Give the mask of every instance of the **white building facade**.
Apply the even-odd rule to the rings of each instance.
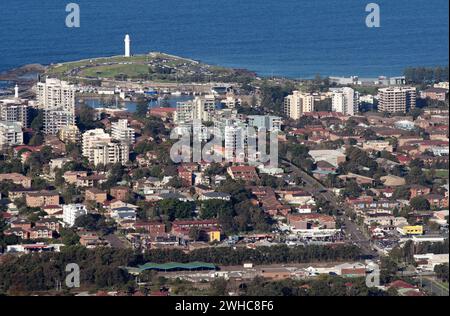
[[[119,163],[123,165],[129,161],[129,144],[115,140],[102,129],[96,129],[87,131],[83,134],[82,141],[82,155],[87,158],[89,162],[96,166],[100,164],[105,165]]]
[[[355,96],[355,92],[352,88],[347,87],[333,91],[332,100],[332,111],[341,113],[345,115],[354,116],[358,111],[358,101]]]
[[[45,82],[41,82],[37,83],[36,90],[37,100],[38,106],[44,110],[44,133],[48,135],[56,135],[63,127],[75,124],[75,86],[63,81],[56,79],[51,79],[47,78]]]
[[[128,120],[126,119],[121,119],[116,122],[111,123],[111,133],[112,139],[117,140],[117,141],[129,144],[134,144],[135,140],[135,133],[134,129],[129,127]]]
[[[23,145],[23,137],[22,124],[19,122],[12,122],[0,121],[0,149],[4,149],[12,146]]]
[[[29,106],[27,102],[22,102],[17,99],[12,100],[0,100],[0,120],[8,122],[20,122],[24,128],[28,128],[28,116]]]
[[[86,207],[82,204],[69,204],[67,205],[63,205],[63,223],[69,227],[73,227],[77,218],[81,216],[85,215],[88,213]]]

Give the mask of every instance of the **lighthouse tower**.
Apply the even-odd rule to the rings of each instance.
[[[19,88],[17,84],[16,84],[14,89],[15,95],[14,93],[14,98],[18,99],[19,97]]]
[[[130,41],[131,43],[130,37],[127,33],[124,40],[125,44],[125,57],[129,57],[131,56],[130,47]]]

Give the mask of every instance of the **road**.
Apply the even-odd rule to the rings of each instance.
[[[424,287],[425,288],[434,294],[438,296],[449,296],[449,291],[448,287],[446,287],[432,277],[427,276],[422,278],[422,283]]]
[[[305,185],[305,190],[316,197],[320,197],[329,202],[332,207],[340,211],[339,213],[343,213],[345,207],[339,203],[334,193],[329,191],[324,185],[301,168],[285,158],[279,158],[282,162],[288,165],[300,175]],[[363,252],[363,255],[373,259],[378,256],[377,252],[373,250],[370,239],[365,236],[356,223],[352,222],[345,214],[337,215],[343,222],[345,226],[345,232],[350,241],[358,245]]]

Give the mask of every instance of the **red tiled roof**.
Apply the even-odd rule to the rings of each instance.
[[[150,111],[150,113],[173,113],[177,110],[175,108],[163,107],[159,108],[152,108]]]
[[[412,285],[402,280],[398,280],[391,282],[389,285],[390,289],[391,287],[396,288],[407,288],[414,289],[416,288]]]

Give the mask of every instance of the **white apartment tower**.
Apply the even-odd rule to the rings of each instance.
[[[310,94],[302,93],[299,91],[293,91],[293,94],[289,95],[284,100],[284,106],[283,111],[286,116],[292,119],[297,120],[305,113],[314,112],[314,97]]]
[[[213,120],[213,116],[216,108],[215,99],[214,95],[207,95],[205,96],[197,96],[194,100],[185,102],[177,102],[177,109],[175,115],[175,121],[179,124],[187,123],[191,123],[194,119],[203,121],[204,122]]]
[[[332,102],[332,111],[342,113],[345,115],[354,116],[358,111],[358,103],[355,99],[355,92],[352,88],[347,87],[333,91]]]
[[[185,102],[177,102],[174,120],[177,124],[183,124],[187,123],[192,122],[193,118],[193,103],[192,101],[189,101]]]
[[[274,131],[281,131],[282,122],[282,118],[277,116],[263,115],[250,115],[247,117],[248,121],[248,125],[254,127],[258,130],[262,129],[263,128],[267,131],[273,132]]]
[[[212,118],[216,108],[215,99],[214,95],[205,95],[207,96],[200,97],[196,97],[193,102],[194,102],[194,119],[196,119],[207,122],[208,121],[212,121]]]
[[[225,141],[224,156],[226,161],[239,162],[244,162],[246,157],[246,147],[247,125],[238,122],[226,121],[224,129],[224,137]]]
[[[4,149],[12,146],[23,145],[23,139],[22,124],[19,122],[12,122],[0,121],[0,149]]]
[[[47,78],[45,82],[39,82],[36,89],[38,106],[44,110],[44,133],[50,135],[55,135],[64,127],[75,124],[75,86],[67,83],[67,82],[56,79],[51,79]]]
[[[85,215],[88,213],[86,207],[82,204],[69,204],[67,205],[63,205],[63,221],[66,226],[71,227],[75,225],[75,222],[78,217]]]
[[[134,129],[129,127],[128,120],[126,119],[120,119],[116,122],[113,122],[111,128],[111,133],[112,139],[128,144],[132,145],[135,141],[135,133]]]
[[[48,135],[57,135],[60,131],[62,129],[69,126],[75,125],[75,111],[55,110],[44,110],[44,133]]]
[[[10,100],[0,100],[0,120],[10,122],[20,122],[24,128],[28,128],[28,113],[29,107],[28,103],[22,101],[18,99]]]
[[[88,158],[88,161],[96,166],[100,164],[106,165],[118,163],[125,164],[129,161],[129,144],[115,140],[102,129],[93,129],[85,132],[82,137],[82,153],[84,157]]]
[[[399,113],[405,113],[412,109],[416,107],[416,89],[413,87],[391,87],[387,88],[383,88],[378,90],[378,94],[379,98],[378,103],[378,112]]]
[[[100,164],[104,165],[113,164],[119,163],[123,165],[127,163],[129,159],[129,149],[128,145],[123,143],[117,142],[112,142],[108,143],[98,144],[93,147],[91,153],[93,155],[89,157],[90,162],[91,162],[96,166]]]
[[[46,82],[39,82],[37,85],[37,90],[36,90],[38,106],[41,108],[49,110],[54,109],[69,111],[74,111],[75,107],[75,86],[63,81],[56,79],[46,78]]]

